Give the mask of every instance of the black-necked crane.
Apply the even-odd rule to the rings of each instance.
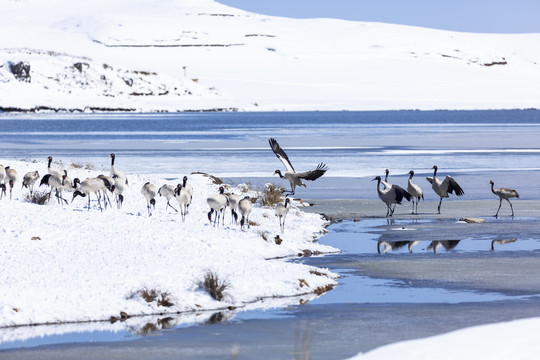
[[[72,198],[72,202],[78,196],[84,197],[88,196],[88,210],[90,210],[90,194],[93,193],[95,194],[98,200],[98,204],[101,211],[103,210],[101,203],[101,192],[105,193],[108,189],[110,192],[110,188],[107,188],[106,183],[100,178],[95,177],[93,178],[88,178],[81,182],[79,178],[74,178],[74,187],[78,188],[74,193]],[[106,201],[104,198],[105,205],[106,207]]]
[[[238,214],[237,212],[238,208],[238,204],[240,200],[239,196],[235,194],[230,194],[229,196],[228,194],[229,203],[229,207],[231,210],[231,218],[232,216],[231,222],[236,224],[238,219]]]
[[[513,218],[514,214],[514,213],[512,204],[509,199],[512,198],[519,198],[519,195],[516,190],[511,189],[503,188],[494,189],[494,181],[490,179],[491,190],[495,195],[499,197],[500,201],[500,203],[496,215],[495,213],[495,217],[497,217],[501,207],[503,199],[507,200],[510,205],[512,213],[511,215]]]
[[[101,174],[97,176],[99,177],[98,178],[105,182],[105,188],[112,193],[114,190],[113,186],[114,187],[116,182],[114,178],[106,175]],[[105,191],[103,193],[104,198],[105,208],[107,207],[107,202],[108,202],[112,209],[112,205],[109,197],[108,196],[106,189]]]
[[[282,179],[286,179],[289,181],[291,188],[287,195],[294,195],[296,186],[306,186],[301,179],[313,181],[325,174],[328,169],[324,163],[319,163],[315,170],[308,171],[299,173],[296,173],[288,157],[284,151],[275,139],[271,138],[270,137],[269,142],[270,146],[277,157],[283,164],[285,166],[286,170],[285,174],[282,174],[280,170],[276,170],[273,174],[278,174]]]
[[[28,172],[24,175],[22,183],[22,187],[21,189],[25,187],[30,189],[30,195],[34,194],[33,193],[33,187],[35,183],[39,180],[40,176],[38,171],[34,171],[32,172]]]
[[[174,191],[174,197],[175,197],[177,201],[179,206],[182,219],[183,222],[185,222],[185,218],[187,213],[187,209],[189,205],[191,196],[190,195],[188,191],[181,185],[183,184],[178,184]]]
[[[128,180],[124,172],[119,170],[115,167],[115,159],[116,155],[113,153],[110,154],[111,161],[110,176],[113,177],[116,175],[119,178],[124,180],[126,185],[130,185],[128,183]]]
[[[248,223],[247,224],[250,229],[249,216],[252,210],[253,204],[250,197],[249,196],[245,196],[242,200],[239,201],[238,205],[238,209],[241,216],[241,220],[240,222],[241,228],[243,231],[244,224]]]
[[[387,205],[387,210],[386,217],[393,215],[395,209],[395,205],[400,204],[404,197],[409,202],[411,198],[411,196],[407,191],[400,187],[396,185],[391,185],[385,189],[381,189],[380,186],[382,180],[380,176],[378,176],[371,180],[373,181],[377,181],[377,190],[379,198]],[[394,208],[392,208],[392,204],[394,204]]]
[[[207,199],[207,202],[210,207],[210,210],[207,215],[211,225],[212,223],[212,213],[214,212],[216,213],[214,221],[214,226],[216,226],[216,223],[219,224],[219,217],[222,213],[222,225],[224,225],[225,208],[228,206],[229,202],[228,197],[224,193],[224,188],[222,185],[219,189],[219,193],[210,195]]]
[[[439,180],[436,176],[438,168],[435,164],[432,168],[434,171],[433,177],[426,177],[426,180],[432,184],[432,188],[436,194],[440,197],[440,201],[438,205],[438,214],[440,214],[440,210],[443,198],[448,198],[450,193],[454,193],[458,196],[464,195],[464,191],[460,186],[451,176],[447,175],[443,181]]]
[[[414,171],[412,169],[409,173],[410,177],[409,175],[407,190],[412,197],[412,214],[418,214],[418,203],[420,199],[424,200],[423,193],[423,192],[420,186],[411,182],[414,175]],[[416,200],[416,213],[415,210],[415,198]]]
[[[119,178],[117,175],[113,175],[113,179],[115,180],[115,184],[112,187],[113,194],[115,194],[116,201],[117,205],[118,210],[122,207],[124,199],[123,193],[125,190],[127,185],[126,184],[123,178]],[[117,179],[121,179],[120,181],[116,181]]]
[[[189,207],[191,204],[193,196],[193,186],[189,183],[187,182],[189,177],[185,176],[183,178],[182,188],[189,194],[189,202],[187,205],[186,212],[190,211],[189,210]]]
[[[175,193],[175,189],[177,189],[173,186],[168,184],[164,184],[158,191],[159,196],[164,196],[167,201],[166,208],[170,207],[177,212],[179,211],[171,205],[169,200],[176,196]]]
[[[47,159],[48,160],[47,173],[51,175],[56,175],[60,177],[60,178],[65,174],[63,170],[59,168],[52,165],[53,158],[51,157],[53,156],[48,156]]]
[[[157,187],[149,182],[147,182],[142,186],[141,191],[142,195],[144,196],[147,201],[147,207],[149,215],[150,216],[152,215],[151,211],[151,207],[155,207],[156,200],[155,199],[157,195],[158,191]]]
[[[287,215],[291,207],[289,198],[286,198],[284,202],[282,204],[281,202],[276,205],[275,210],[275,215],[279,218],[280,228],[282,234],[284,233],[285,221]]]
[[[50,189],[48,196],[48,201],[50,201],[50,197],[53,190],[55,190],[55,195],[59,204],[62,200],[67,204],[68,202],[62,196],[62,191],[67,184],[66,179],[66,172],[61,177],[60,175],[46,174],[41,178],[40,186],[45,185],[49,185]]]
[[[8,183],[10,187],[10,201],[12,198],[12,192],[14,185],[18,178],[18,174],[16,170],[15,169],[11,169],[8,165],[5,169],[6,174],[5,178],[4,183]],[[3,190],[5,193],[5,188]]]
[[[2,196],[5,195],[6,191],[6,187],[4,183],[4,178],[6,177],[6,173],[5,169],[1,164],[0,167],[0,199],[2,199]]]

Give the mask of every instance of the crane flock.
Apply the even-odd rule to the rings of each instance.
[[[124,193],[129,184],[127,176],[115,166],[116,155],[111,153],[110,175],[101,175],[81,181],[78,177],[73,180],[68,177],[67,170],[52,165],[52,155],[47,157],[47,173],[41,178],[40,186],[47,185],[50,189],[48,196],[49,202],[53,190],[58,203],[69,203],[62,195],[64,191],[73,193],[71,203],[77,196],[88,197],[88,210],[90,210],[90,198],[92,194],[97,200],[100,210],[112,205],[107,193],[114,194],[117,206],[120,210],[124,201]],[[269,138],[269,146],[287,170],[283,175],[279,169],[273,172],[289,182],[291,190],[283,191],[286,198],[275,206],[275,214],[279,221],[281,233],[285,231],[285,219],[292,205],[289,196],[294,195],[297,186],[306,186],[302,180],[315,181],[326,173],[328,168],[323,162],[319,163],[314,170],[296,173],[287,155],[274,138]],[[216,226],[220,224],[224,226],[225,211],[228,206],[231,212],[231,223],[236,224],[240,216],[240,228],[250,227],[249,217],[255,201],[248,196],[241,198],[236,194],[226,194],[222,185],[218,192],[207,197],[209,209],[207,216],[211,225]],[[187,176],[183,176],[182,183],[175,185],[165,184],[159,188],[155,185],[148,182],[142,186],[141,193],[146,200],[148,215],[152,216],[158,195],[164,197],[167,201],[165,209],[171,208],[180,214],[184,223],[193,197],[193,188]],[[385,169],[385,181],[378,175],[371,181],[377,181],[377,195],[387,208],[386,218],[393,216],[396,205],[401,204],[403,200],[412,201],[412,214],[418,215],[418,202],[424,199],[424,194],[420,186],[412,182],[414,171],[409,171],[407,190],[388,181],[389,170]],[[437,176],[438,167],[433,165],[433,177],[425,177],[439,199],[437,211],[440,215],[442,200],[452,194],[463,196],[464,192],[460,185],[450,175],[441,180]],[[0,165],[0,199],[6,195],[7,186],[9,186],[11,200],[14,185],[18,178],[17,170]],[[519,198],[517,191],[504,188],[494,189],[494,181],[490,180],[491,190],[501,200],[495,218],[499,213],[503,199],[508,201],[514,217],[513,207],[510,198]],[[33,171],[25,174],[22,181],[22,187],[28,188],[31,195],[34,191],[34,186],[40,179],[38,171]],[[180,211],[169,203],[173,198],[177,201]]]

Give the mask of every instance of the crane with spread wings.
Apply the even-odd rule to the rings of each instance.
[[[324,175],[328,168],[323,162],[319,163],[315,170],[296,173],[287,155],[274,138],[270,138],[269,141],[270,146],[277,157],[284,165],[287,171],[283,174],[279,169],[274,171],[274,175],[277,174],[283,179],[287,179],[289,181],[291,188],[287,195],[294,195],[296,186],[306,186],[302,180],[303,179],[313,181]]]

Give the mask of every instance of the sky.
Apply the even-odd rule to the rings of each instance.
[[[220,3],[249,11],[267,15],[297,18],[318,18],[323,17],[359,21],[369,21],[419,26],[446,30],[466,32],[499,33],[540,33],[540,22],[538,18],[540,11],[540,1],[536,0],[391,0],[216,0]]]

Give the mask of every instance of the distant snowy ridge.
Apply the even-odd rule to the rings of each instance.
[[[113,2],[52,0],[48,2],[0,0],[4,15],[0,27],[3,48],[0,52],[0,108],[28,110],[42,108],[88,111],[103,109],[142,111],[229,110],[340,110],[540,108],[540,34],[477,34],[443,31],[407,26],[328,19],[290,19],[257,15],[222,5],[214,1],[174,0],[163,2],[118,0]],[[29,80],[17,79],[10,66],[23,62],[29,66]]]
[[[145,71],[118,69],[105,63],[100,64],[87,57],[79,57],[48,51],[28,49],[10,49],[4,51],[19,62],[0,63],[0,85],[10,83],[12,92],[9,104],[3,105],[4,110],[11,110],[23,109],[28,111],[51,110],[78,111],[139,111],[136,101],[137,98],[167,98],[166,102],[182,101],[182,97],[203,97],[209,99],[217,97],[216,93],[202,87],[192,80],[180,80],[172,78],[168,75]],[[39,102],[33,103],[34,107],[29,107],[27,89],[32,86],[33,97],[38,97]],[[163,105],[157,105],[149,111],[169,110]],[[17,66],[27,67],[28,71],[22,74],[16,72]],[[57,96],[63,96],[63,103],[58,103]]]

